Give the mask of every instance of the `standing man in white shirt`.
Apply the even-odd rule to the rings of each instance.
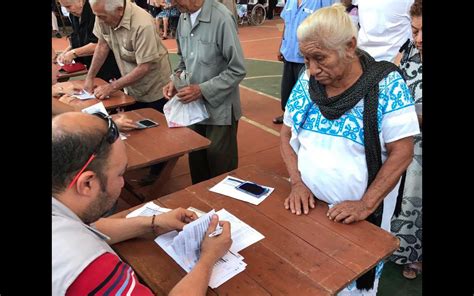
[[[358,6],[359,20],[360,28],[358,36],[358,46],[369,53],[376,61],[393,61],[400,48],[411,36],[411,28],[409,12],[409,8],[413,4],[414,0],[386,0],[382,1],[364,0],[355,0],[353,4]]]

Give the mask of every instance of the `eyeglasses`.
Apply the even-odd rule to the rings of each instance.
[[[67,188],[70,189],[75,184],[79,177],[82,173],[94,159],[102,146],[106,143],[113,144],[117,140],[119,136],[119,132],[118,128],[110,116],[108,116],[100,112],[92,114],[108,122],[108,128],[106,134],[104,135],[99,143],[88,160],[78,173],[75,176]]]

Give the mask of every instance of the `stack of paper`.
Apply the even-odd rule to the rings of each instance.
[[[129,213],[126,217],[127,218],[135,217],[140,216],[148,216],[159,215],[163,213],[171,211],[171,209],[161,207],[150,201],[141,207]]]
[[[199,259],[200,255],[200,247],[210,223],[213,214],[217,214],[220,220],[230,221],[231,227],[231,235],[233,242],[228,252],[214,265],[209,284],[210,288],[216,288],[245,269],[247,264],[243,260],[244,258],[237,252],[264,238],[263,235],[224,209],[217,212],[213,210],[207,213],[200,214],[198,219],[184,226],[182,231],[172,231],[157,237],[154,241],[187,272],[190,272]],[[146,216],[158,215],[165,212],[170,211],[170,209],[163,208],[158,206],[151,201],[142,207],[130,213],[127,217]],[[190,208],[192,211],[197,209]]]

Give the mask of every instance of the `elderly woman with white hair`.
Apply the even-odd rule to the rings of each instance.
[[[335,4],[330,7],[321,8],[305,20],[299,27],[297,33],[300,49],[306,65],[293,89],[287,104],[281,134],[281,152],[290,176],[292,189],[284,204],[285,208],[297,215],[306,214],[316,206],[316,198],[329,204],[328,218],[336,222],[348,224],[362,220],[366,220],[390,232],[390,221],[395,207],[400,178],[413,158],[413,135],[420,133],[413,99],[398,67],[388,62],[377,62],[367,53],[357,48],[357,30],[342,4]],[[375,295],[383,263],[381,263],[344,288],[339,295]]]

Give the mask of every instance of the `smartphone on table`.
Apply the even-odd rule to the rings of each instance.
[[[154,120],[148,119],[143,119],[138,121],[137,120],[136,125],[137,125],[139,129],[143,129],[148,128],[155,127],[159,125],[159,123],[152,121]]]
[[[254,183],[250,182],[244,182],[234,187],[238,190],[246,193],[257,198],[261,197],[269,191],[269,189]]]

